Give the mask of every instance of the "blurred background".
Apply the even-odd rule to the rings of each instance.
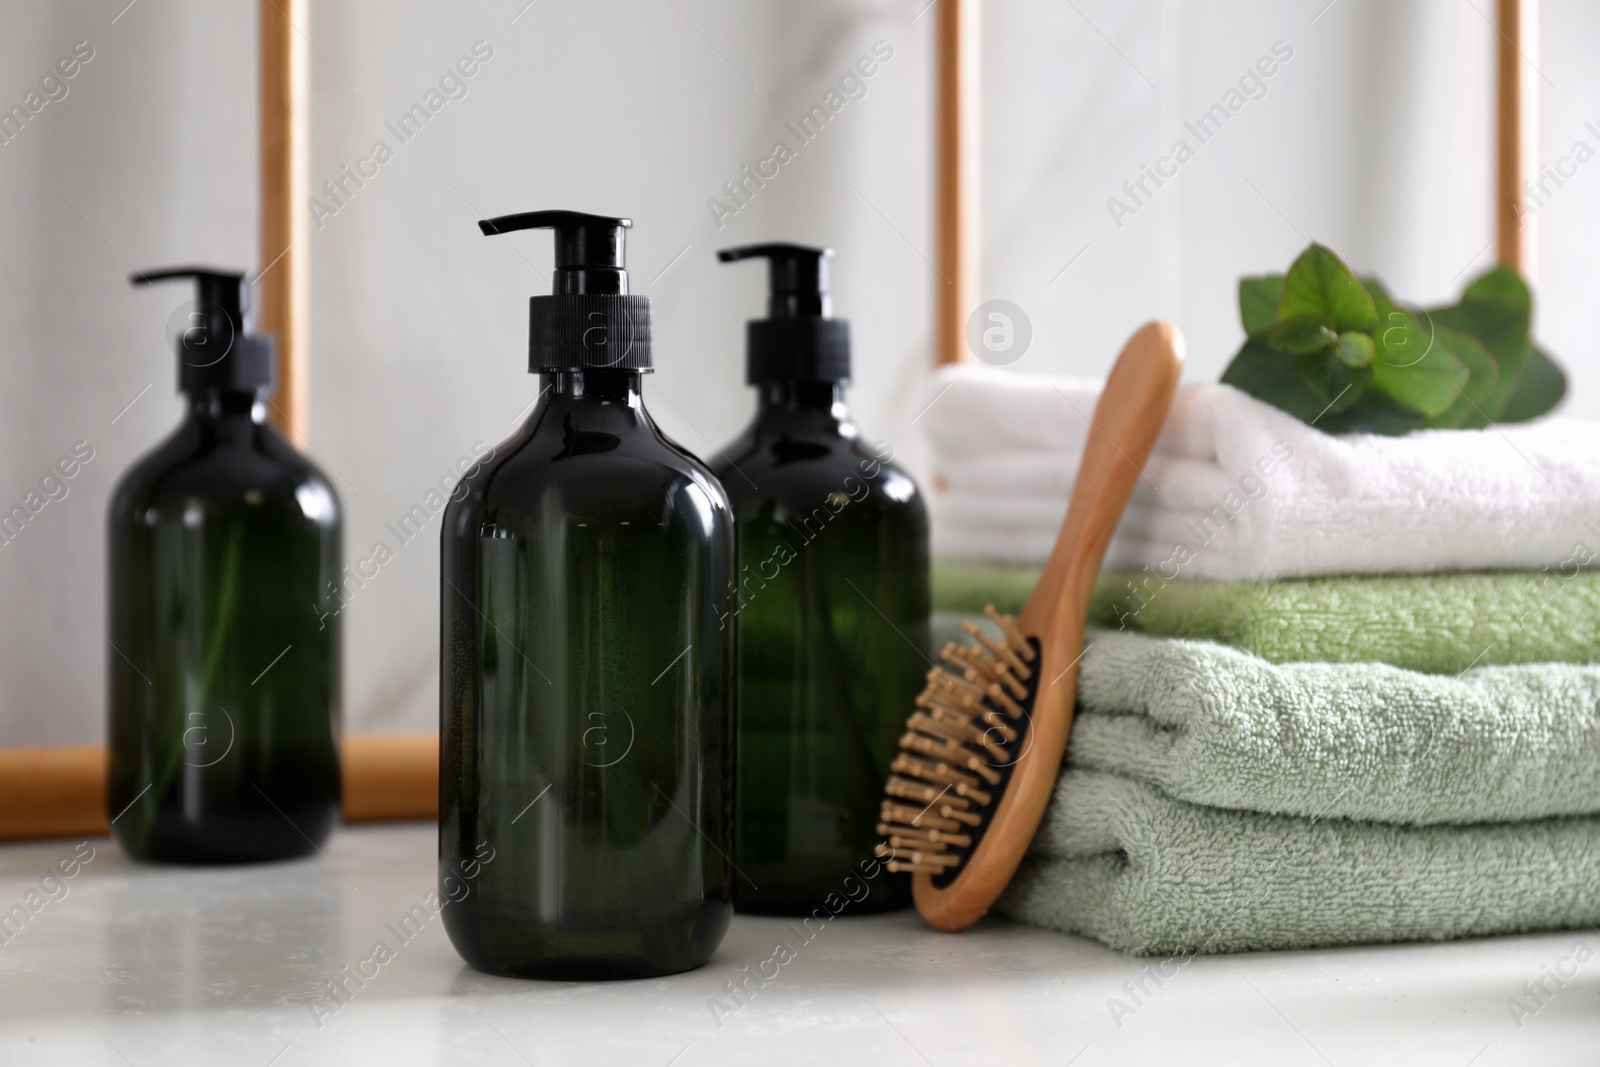
[[[763,314],[764,271],[717,266],[716,248],[772,238],[834,247],[835,312],[853,323],[856,419],[921,476],[926,452],[913,420],[929,398],[934,306],[933,29],[928,0],[532,0],[403,5],[348,0],[316,5],[304,33],[312,52],[312,210],[309,452],[334,482],[346,508],[346,561],[360,557],[475,446],[508,437],[538,390],[526,369],[526,297],[548,291],[550,236],[480,237],[474,221],[492,214],[556,207],[629,215],[632,288],[654,298],[658,371],[646,384],[646,403],[671,436],[703,457],[735,435],[754,409],[743,375],[744,320]],[[1241,340],[1234,294],[1238,276],[1280,270],[1312,239],[1421,304],[1447,300],[1492,260],[1494,30],[1489,0],[1238,0],[1186,6],[1174,0],[996,0],[983,6],[982,297],[1019,305],[1033,332],[1015,373],[1102,375],[1130,330],[1157,314],[1179,323],[1190,339],[1189,377],[1214,381]],[[104,740],[104,514],[113,480],[179,421],[168,319],[190,295],[180,286],[132,292],[130,271],[188,262],[257,269],[256,3],[189,0],[10,1],[0,42],[0,111],[21,103],[62,57],[77,56],[78,71],[0,143],[0,344],[0,505],[7,511],[82,441],[93,459],[0,554],[0,746],[86,744]],[[1540,161],[1570,172],[1537,209],[1535,332],[1572,377],[1565,414],[1600,416],[1595,344],[1600,263],[1587,244],[1600,222],[1599,6],[1544,0],[1538,53]],[[350,601],[345,617],[347,731],[425,731],[437,725],[437,518]],[[1135,202],[1124,189],[1232,89],[1247,100],[1154,194]],[[864,55],[878,59],[820,135],[802,145],[785,126],[818,105]],[[795,156],[742,206],[723,189],[782,139]],[[445,102],[404,142],[388,127],[433,91]],[[1261,57],[1273,57],[1274,74],[1240,84]],[[378,167],[357,187],[343,169]],[[384,141],[385,162],[360,164]]]

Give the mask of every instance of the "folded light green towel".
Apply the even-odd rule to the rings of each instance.
[[[1208,639],[1243,648],[1273,662],[1381,662],[1432,673],[1454,673],[1474,665],[1549,662],[1600,662],[1600,574],[1574,568],[1569,571],[1433,574],[1420,576],[1352,577],[1258,582],[1237,582],[1176,579],[1167,582],[1150,573],[1101,575],[1091,615],[1094,625],[1159,635]]]
[[[1600,667],[1551,664],[1475,668],[1459,676],[1425,674],[1374,663],[1274,665],[1248,653],[1213,643],[1094,631],[1080,669],[1079,704],[1068,757],[1069,765],[1137,778],[1180,800],[1213,807],[1312,817],[1365,819],[1407,824],[1523,820],[1555,815],[1600,813]]]
[[[1454,678],[1368,663],[1279,665],[1215,643],[1097,632],[1081,662],[1080,699],[1066,770],[1023,868],[996,910],[1021,921],[1084,934],[1135,953],[1210,952],[1457,937],[1600,923],[1600,668],[1557,664],[1476,668]]]
[[[996,908],[997,913],[1025,922],[1090,936],[1116,948],[1137,954],[1198,953],[1448,938],[1591,925],[1600,918],[1600,816],[1558,818],[1518,824],[1411,828],[1347,820],[1325,820],[1224,811],[1176,801],[1131,778],[1073,769],[1065,774],[1030,855]]]

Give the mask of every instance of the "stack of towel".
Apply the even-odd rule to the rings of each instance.
[[[1415,434],[1402,438],[1330,437],[1224,386],[1185,388],[1114,542],[1096,596],[1072,742],[1054,802],[1026,863],[997,910],[1021,920],[1088,935],[1130,952],[1183,953],[1453,937],[1600,923],[1600,665],[1600,479],[1600,425],[1553,419],[1526,426]],[[924,420],[935,447],[935,607],[968,614],[988,599],[1018,609],[1055,537],[1097,397],[1092,384],[960,367],[944,373]]]

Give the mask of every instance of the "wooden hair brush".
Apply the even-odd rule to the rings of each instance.
[[[1065,519],[1039,581],[1018,618],[984,609],[1003,637],[994,641],[971,621],[962,623],[973,644],[946,644],[910,717],[888,780],[877,831],[888,839],[876,849],[890,871],[912,873],[915,905],[929,924],[946,932],[964,929],[986,913],[1010,881],[1031,842],[1053,792],[1070,731],[1090,596],[1103,556],[1171,407],[1182,368],[1185,342],[1176,327],[1152,321],[1132,335],[1112,369],[1095,410]]]

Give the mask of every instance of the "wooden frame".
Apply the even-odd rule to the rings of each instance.
[[[974,307],[980,258],[979,185],[981,160],[979,150],[980,0],[941,0],[938,4],[936,108],[937,156],[937,264],[941,282],[936,303],[936,357],[939,364],[959,363],[973,359],[966,342],[966,318]]]
[[[107,751],[104,746],[0,749],[0,840],[106,835],[109,821],[106,807]],[[436,735],[345,736],[341,744],[343,815],[346,822],[433,818],[437,812],[439,756]]]
[[[302,31],[307,21],[310,0],[259,0],[260,200],[259,274],[253,284],[253,302],[260,330],[276,335],[278,346],[278,388],[270,409],[273,421],[298,448],[305,448],[303,428],[306,420],[309,305],[309,218],[305,208],[309,195],[309,41]]]
[[[262,328],[279,336],[281,385],[273,406],[273,420],[300,445],[306,420],[309,275],[308,217],[309,85],[308,0],[259,0],[261,65],[261,274],[254,293]],[[937,359],[940,364],[966,361],[965,322],[978,288],[978,36],[979,0],[942,0],[938,5],[937,161],[938,267],[942,282],[936,309]],[[0,840],[107,833],[105,747],[0,749]],[[1515,207],[1528,169],[1534,89],[1528,56],[1537,39],[1537,0],[1498,0],[1497,75],[1496,237],[1499,261],[1528,273],[1532,267],[1532,227],[1517,218]],[[342,742],[344,817],[349,821],[436,817],[439,739],[433,734],[391,736],[346,736]]]
[[[1517,208],[1522,196],[1522,183],[1533,171],[1532,161],[1537,153],[1537,86],[1535,66],[1538,43],[1538,0],[1497,0],[1498,25],[1496,67],[1497,95],[1496,119],[1497,135],[1496,183],[1496,242],[1498,261],[1530,277],[1534,272],[1536,251],[1532,221],[1519,218]]]

